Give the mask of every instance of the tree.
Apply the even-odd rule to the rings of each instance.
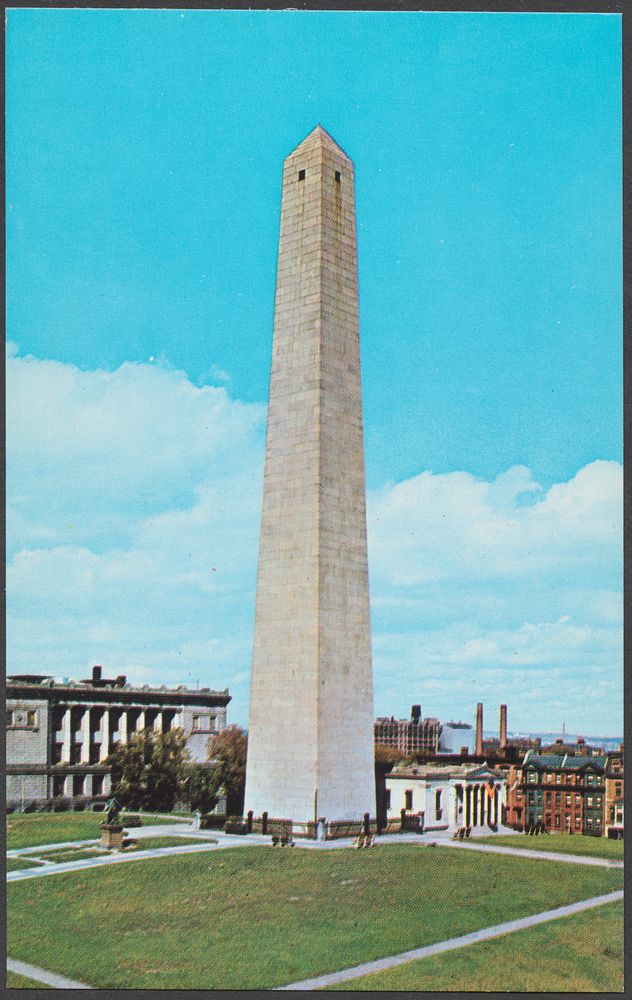
[[[177,800],[181,797],[189,760],[185,736],[181,729],[175,728],[166,733],[160,733],[148,728],[134,734],[127,743],[117,745],[106,762],[111,768],[113,793],[122,805],[135,809],[172,811]]]
[[[376,743],[374,746],[375,761],[376,765],[388,765],[392,766],[402,761],[406,758],[406,754],[394,747],[384,744]]]
[[[216,777],[218,790],[223,789],[226,796],[226,810],[228,815],[239,815],[243,813],[244,801],[247,747],[248,740],[247,733],[240,727],[234,724],[227,727],[215,736],[211,737],[208,742],[208,751],[209,759],[214,765],[214,772]]]
[[[184,779],[182,789],[183,801],[187,803],[192,811],[209,812],[218,804],[218,777],[216,773],[216,769],[207,765],[193,763],[188,765]]]

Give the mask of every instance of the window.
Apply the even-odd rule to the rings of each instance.
[[[34,710],[28,710],[27,713],[27,725],[33,727],[37,726],[37,712]]]
[[[570,806],[571,804],[571,796],[570,794],[566,794],[566,806]]]
[[[412,809],[413,805],[413,794],[412,790],[405,790],[405,809],[407,810]]]
[[[586,821],[587,828],[592,828],[592,818],[588,817]]]
[[[74,775],[72,780],[73,788],[73,796],[81,796],[84,794],[85,780],[85,775]]]
[[[545,824],[547,827],[551,825],[551,814],[546,812],[545,817]]]
[[[575,827],[578,828],[580,827],[580,818],[577,814],[575,817]]]
[[[56,797],[63,796],[64,793],[65,777],[60,775],[53,778],[53,796]]]
[[[556,792],[555,799],[556,804],[559,805],[561,802],[561,794],[560,792]]]
[[[194,731],[198,731],[202,728],[200,722],[201,724],[201,721],[200,716],[194,714],[192,722],[192,727]]]
[[[588,808],[592,808],[593,806],[593,798],[592,796],[588,796],[587,799],[587,804]]]
[[[437,790],[435,794],[435,814],[437,819],[439,820],[442,818],[441,797],[441,790]]]
[[[535,772],[531,771],[529,771],[527,775],[527,779],[528,783],[535,783],[536,779],[536,777]]]
[[[555,827],[560,827],[560,818],[559,814],[555,814]]]
[[[387,811],[391,808],[391,791],[390,789],[386,789],[385,794],[385,807]]]
[[[340,183],[341,179],[341,175],[340,171],[335,171],[335,181],[339,183]]]
[[[302,169],[298,171],[298,180],[302,182],[305,178],[306,173],[305,169]]]
[[[93,795],[99,795],[103,794],[104,775],[93,775]]]
[[[6,722],[7,726],[11,726],[14,725],[14,712],[10,710],[8,710],[6,714]]]
[[[545,799],[546,803],[550,803],[552,798],[552,793],[548,790],[545,794]]]

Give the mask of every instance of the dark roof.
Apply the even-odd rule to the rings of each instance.
[[[524,769],[532,766],[538,770],[570,770],[575,771],[592,769],[602,772],[609,759],[605,756],[565,756],[561,758],[559,754],[529,754],[523,764]]]

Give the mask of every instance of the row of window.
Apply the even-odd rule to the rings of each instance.
[[[301,168],[298,172],[298,181],[304,181],[306,176],[306,170]],[[337,170],[334,173],[335,181],[340,183],[341,179],[341,172]]]
[[[193,715],[192,726],[194,732],[216,732],[217,720],[217,716],[207,716]]]
[[[552,773],[540,774],[534,771],[527,771],[526,781],[530,784],[542,783],[573,784],[581,785],[582,781],[582,777],[563,773]],[[597,775],[588,772],[584,777],[585,784],[593,785],[599,780]]]
[[[591,809],[594,808],[600,809],[602,805],[602,796],[586,796],[586,807]],[[535,793],[531,792],[528,795],[528,803],[531,805],[535,804],[537,800]],[[565,797],[565,806],[570,807],[572,803],[572,796],[568,793]],[[556,793],[555,798],[555,804],[560,805],[562,801],[561,793]],[[552,796],[550,792],[545,795],[545,803],[549,805],[552,801]],[[575,803],[578,807],[581,803],[582,797],[576,793],[575,798]]]
[[[27,710],[26,712],[18,710],[8,710],[6,714],[7,716],[7,726],[14,726],[18,725],[32,727],[37,727],[38,721],[37,723],[38,714],[36,710]]]
[[[86,794],[86,775],[73,775],[71,780],[72,796],[80,796]],[[61,775],[57,775],[53,777],[53,787],[52,792],[54,797],[62,797],[67,793],[66,777]],[[97,796],[103,794],[105,775],[92,775],[92,795]]]
[[[556,828],[561,828],[561,824],[562,817],[560,813],[553,814],[553,824],[551,824],[551,813],[546,812],[544,818],[545,826],[549,827],[552,825]],[[572,822],[571,814],[567,812],[564,817],[564,822],[565,828],[569,829],[573,823],[576,829],[581,828],[581,817],[576,814]],[[594,819],[589,816],[586,820],[586,829],[598,829],[601,825],[601,818],[597,817]],[[542,816],[537,816],[538,820],[541,821]]]

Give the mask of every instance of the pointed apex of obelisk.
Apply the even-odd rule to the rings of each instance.
[[[327,148],[348,160],[351,162],[349,157],[345,152],[326,130],[319,123],[306,137],[293,151],[290,155],[294,156],[298,152],[307,150],[319,146]]]

